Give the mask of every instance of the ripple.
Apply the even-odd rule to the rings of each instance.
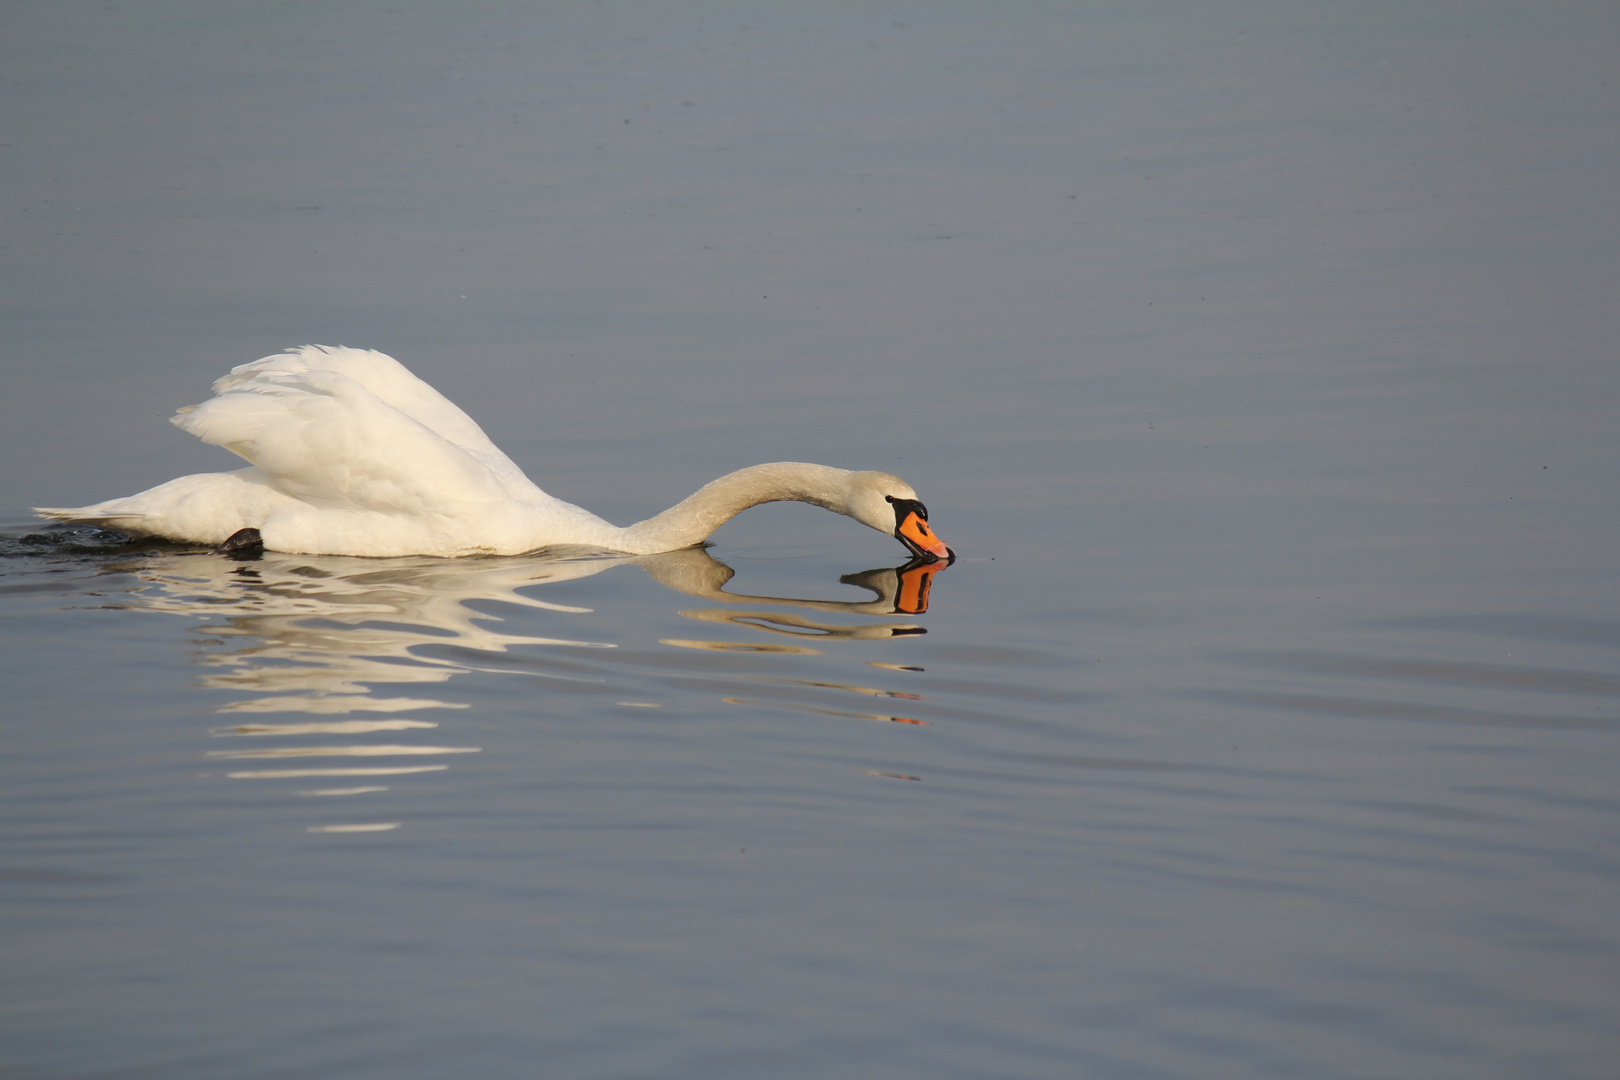
[[[820,651],[806,647],[771,643],[715,641],[692,639],[659,639],[660,644],[683,648],[721,652],[768,653],[806,655],[821,655]]]
[[[388,791],[390,787],[386,785],[365,785],[344,788],[307,789],[297,791],[296,795],[314,797],[341,797]]]
[[[927,633],[925,628],[909,623],[865,624],[854,625],[813,620],[796,614],[764,611],[737,611],[721,609],[690,609],[679,612],[683,617],[706,622],[722,622],[773,633],[804,637],[832,638],[850,640],[876,640]]]
[[[866,696],[916,701],[925,700],[921,695],[908,692],[888,690],[829,681],[804,679],[776,676],[762,676],[761,681],[816,688],[833,689]]]
[[[1607,731],[1620,729],[1620,721],[1606,718],[1499,712],[1460,707],[1312,694],[1245,691],[1206,690],[1187,692],[1184,696],[1194,699],[1245,707],[1311,713],[1326,717],[1387,720],[1422,723],[1514,728]]]
[[[360,744],[347,746],[257,748],[238,750],[209,751],[200,756],[210,759],[229,759],[316,757],[423,756],[482,752],[480,747],[423,746],[384,744]]]
[[[356,694],[349,696],[270,696],[227,703],[217,708],[217,712],[226,713],[304,712],[318,714],[338,714],[359,711],[404,711],[426,709],[464,709],[468,707],[465,703],[448,702],[431,699],[393,698],[380,698],[364,694]]]
[[[416,766],[285,769],[273,769],[231,772],[226,774],[230,779],[272,779],[349,776],[391,776],[443,771],[449,769],[447,764]]]
[[[1586,671],[1466,662],[1398,659],[1339,653],[1297,651],[1237,654],[1224,658],[1230,661],[1312,675],[1331,674],[1541,693],[1613,696],[1620,695],[1620,678]]]
[[[1507,614],[1429,617],[1381,620],[1367,624],[1380,628],[1451,631],[1620,649],[1620,621],[1600,619]]]
[[[353,720],[347,721],[274,724],[275,723],[234,725],[230,727],[210,729],[209,734],[215,736],[278,736],[312,734],[357,734],[378,731],[393,731],[439,727],[436,722],[395,719],[368,721]]]
[[[838,717],[897,723],[919,726],[928,726],[928,721],[895,715],[858,712],[796,702],[758,698],[724,697],[720,701],[729,704]]]

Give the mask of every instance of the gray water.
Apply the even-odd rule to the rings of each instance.
[[[0,645],[0,1073],[9,1078],[560,1077],[1599,1078],[1620,1058],[1620,505],[1618,9],[1609,4],[1227,5],[1025,4],[328,5],[8,3],[0,14],[5,202],[0,208]],[[254,563],[30,522],[29,506],[84,504],[234,461],[163,422],[229,367],[305,341],[383,348],[457,400],[546,490],[627,524],[754,460],[811,460],[905,475],[961,559],[926,582],[902,575],[898,544],[810,506],[747,511],[700,551],[639,559],[369,560],[274,554]]]

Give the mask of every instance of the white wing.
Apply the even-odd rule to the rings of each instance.
[[[231,473],[190,475],[125,498],[79,508],[41,508],[40,514],[61,520],[88,521],[134,532],[216,544],[243,528],[258,528],[272,550],[367,556],[517,554],[546,545],[574,544],[617,550],[624,532],[583,509],[550,497],[529,481],[466,414],[387,355],[371,351],[308,346],[239,367],[215,384],[216,398],[178,411],[172,422],[204,441],[231,450],[254,466]]]
[[[315,345],[307,345],[236,367],[213,384],[214,393],[221,395],[241,390],[253,390],[258,381],[279,375],[329,371],[349,378],[389,406],[474,456],[510,486],[516,480],[512,495],[532,485],[518,467],[492,442],[478,424],[453,403],[390,356],[377,351]]]
[[[501,502],[511,497],[506,485],[483,458],[491,452],[505,461],[471,421],[441,397],[444,407],[463,419],[489,448],[482,455],[463,447],[388,402],[356,380],[334,370],[293,370],[291,365],[267,364],[250,374],[239,371],[223,381],[224,392],[208,402],[180,411],[173,422],[204,441],[224,447],[260,468],[270,486],[310,506],[425,515],[466,513],[467,504]]]

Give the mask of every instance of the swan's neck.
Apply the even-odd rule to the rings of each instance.
[[[699,544],[734,515],[752,506],[771,501],[796,501],[810,503],[843,514],[850,514],[851,471],[809,463],[779,462],[748,467],[718,478],[668,510],[623,530],[624,550],[640,553],[664,552]]]

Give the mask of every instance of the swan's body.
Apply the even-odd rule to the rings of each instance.
[[[542,492],[460,409],[393,359],[377,351],[307,346],[238,367],[214,384],[215,398],[180,410],[172,422],[206,442],[225,447],[251,463],[243,470],[181,477],[138,494],[79,508],[38,508],[41,516],[215,546],[244,529],[256,530],[265,548],[292,553],[370,556],[518,554],[548,547],[575,546],[637,554],[671,551],[700,543],[735,513],[762,502],[788,500],[817,504],[895,536],[920,556],[949,559],[952,553],[931,532],[915,492],[896,476],[801,463],[757,465],[723,476],[654,518],[623,528]]]

